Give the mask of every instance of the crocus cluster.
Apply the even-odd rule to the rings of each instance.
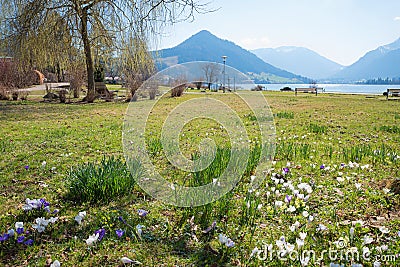
[[[39,217],[41,218],[36,218],[35,223],[36,224],[32,224],[32,227],[38,231],[40,233],[44,231],[48,225],[50,223],[54,224],[58,219],[58,217],[51,217],[50,219],[46,219],[43,217]]]
[[[15,240],[16,238],[16,242],[19,244],[24,244],[28,246],[30,246],[33,244],[33,240],[26,237],[29,233],[27,230],[25,233],[24,229],[24,225],[23,222],[16,222],[15,225],[15,230],[13,229],[8,230],[8,232],[1,235],[0,236],[0,243],[3,242],[5,242],[11,240]]]
[[[101,241],[104,237],[106,233],[106,230],[102,228],[103,229],[96,230],[92,236],[91,234],[87,240],[86,238],[86,243],[88,246],[92,246],[96,243]]]
[[[234,241],[233,241],[225,235],[221,234],[219,234],[219,238],[218,238],[220,243],[225,245],[227,247],[234,247],[235,244]]]
[[[43,210],[50,213],[50,203],[45,200],[44,198],[38,199],[32,199],[27,198],[25,202],[27,202],[23,205],[23,209],[24,211],[39,210]]]

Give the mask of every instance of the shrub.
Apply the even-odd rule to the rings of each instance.
[[[149,89],[149,96],[150,100],[154,100],[156,96],[159,92],[157,88],[153,88]]]
[[[37,77],[36,73],[34,71],[27,69],[25,70],[19,69],[17,63],[11,60],[0,59],[0,87],[4,87],[6,90],[10,90],[27,87],[36,83]]]
[[[171,97],[181,97],[183,94],[185,90],[186,86],[186,84],[183,84],[179,85],[175,87],[171,90]]]
[[[73,93],[74,98],[79,98],[82,87],[85,85],[86,77],[86,72],[84,68],[83,69],[82,64],[77,64],[73,66],[72,66],[70,70],[69,71],[69,75],[68,79],[70,82],[70,89]]]
[[[73,201],[80,203],[87,202],[94,203],[110,201],[119,197],[131,194],[135,184],[135,179],[140,173],[140,169],[139,165],[135,166],[137,171],[134,175],[131,175],[125,163],[119,159],[112,157],[107,159],[104,157],[98,166],[93,163],[88,163],[77,167],[71,170],[68,175],[67,180],[68,189],[67,198]]]
[[[5,87],[0,85],[0,100],[9,100],[9,96],[7,91]]]
[[[294,113],[292,112],[280,112],[276,114],[275,113],[275,117],[279,118],[294,119]]]
[[[382,131],[390,133],[400,133],[400,127],[399,127],[395,125],[391,126],[388,126],[384,125],[386,126],[381,126],[380,129]]]

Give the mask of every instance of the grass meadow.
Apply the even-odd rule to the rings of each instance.
[[[129,172],[125,165],[122,142],[122,132],[127,103],[60,104],[40,102],[40,95],[29,95],[28,101],[0,102],[0,266],[55,266],[57,260],[63,266],[325,266],[400,266],[400,101],[386,101],[384,96],[374,96],[327,94],[313,95],[276,92],[264,92],[273,114],[276,132],[276,152],[270,168],[264,172],[265,178],[261,186],[254,190],[252,184],[258,149],[256,120],[246,105],[236,101],[232,93],[215,94],[215,98],[230,104],[239,116],[249,133],[252,154],[242,178],[236,188],[217,201],[200,207],[180,208],[165,204],[149,196],[134,182],[141,174],[139,165],[135,173]],[[160,126],[174,106],[189,99],[203,97],[206,93],[188,93],[179,98],[164,97],[152,112],[146,133],[147,147],[153,164],[169,181],[194,186],[214,182],[226,166],[231,148],[226,131],[215,121],[204,119],[194,120],[184,127],[180,141],[183,154],[195,159],[199,143],[205,138],[212,138],[217,146],[216,160],[205,170],[194,173],[186,173],[173,167],[163,153],[160,137]]]

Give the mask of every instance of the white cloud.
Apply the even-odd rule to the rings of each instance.
[[[259,37],[255,38],[249,38],[241,39],[239,43],[239,45],[240,45],[247,49],[254,49],[259,48],[270,47],[271,46],[271,42],[269,38],[267,37]]]
[[[394,18],[394,21],[400,21],[400,16],[398,16]]]

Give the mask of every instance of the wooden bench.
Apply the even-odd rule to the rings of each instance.
[[[398,96],[396,97],[400,97],[400,89],[388,88],[390,89],[387,89],[386,95],[386,99],[389,100],[389,95],[391,95],[393,97]]]
[[[321,88],[314,87],[311,87],[307,88],[295,88],[295,96],[296,94],[296,97],[298,92],[309,93],[315,93],[315,95],[318,95],[318,89],[319,89]]]

